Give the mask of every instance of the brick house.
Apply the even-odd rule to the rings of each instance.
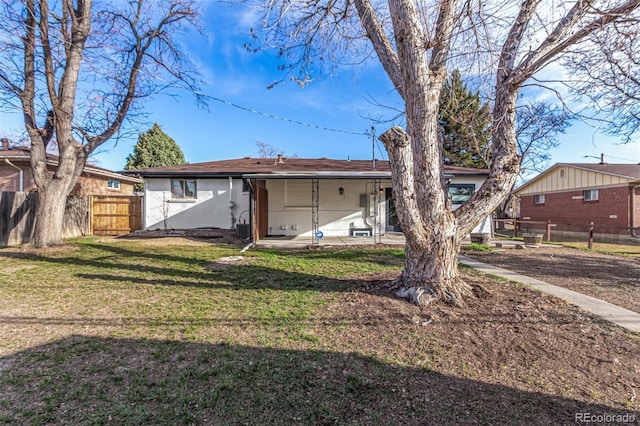
[[[100,235],[117,235],[141,228],[141,197],[134,195],[134,185],[143,182],[139,178],[118,173],[88,164],[67,199],[63,229],[63,238],[76,237],[89,234]],[[30,153],[28,148],[18,147],[10,148],[8,139],[2,139],[0,147],[0,247],[28,242],[33,232],[35,221],[35,208],[38,197],[30,166]],[[58,162],[58,156],[47,154],[47,168],[53,173]]]
[[[0,192],[30,192],[36,189],[32,176],[30,164],[30,154],[28,148],[20,147],[11,148],[7,139],[2,139],[2,145],[0,145]],[[91,165],[86,165],[76,185],[70,194],[79,196],[94,195],[133,195],[135,184],[142,183],[141,179],[114,172],[110,170]],[[51,172],[57,165],[57,155],[47,154],[47,164]]]
[[[568,233],[585,232],[590,222],[594,222],[594,233],[615,236],[640,236],[640,164],[607,164],[559,163],[551,167],[515,190],[515,194],[520,200],[520,218],[524,221],[550,221],[556,225],[554,231]],[[531,225],[535,229],[545,226]]]

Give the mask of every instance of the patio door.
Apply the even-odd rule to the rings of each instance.
[[[385,188],[385,194],[386,216],[386,231],[391,232],[402,232],[400,225],[394,202],[393,197],[392,188]]]

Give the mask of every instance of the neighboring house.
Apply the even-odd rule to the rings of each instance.
[[[63,238],[67,238],[90,234],[99,235],[117,235],[141,229],[141,197],[134,195],[134,185],[142,183],[141,179],[133,176],[125,175],[91,165],[86,165],[76,185],[67,199],[63,228]],[[8,139],[2,139],[0,147],[0,221],[0,247],[28,242],[34,230],[36,205],[38,197],[30,166],[30,152],[28,148],[10,148]],[[58,162],[58,156],[47,154],[47,166],[50,171],[54,171]]]
[[[520,199],[520,219],[527,221],[551,221],[555,225],[553,232],[584,232],[590,222],[594,223],[596,233],[615,235],[635,235],[640,235],[640,170],[640,164],[605,164],[558,163],[554,165],[514,191]]]
[[[400,231],[392,200],[389,162],[381,161],[286,158],[279,156],[275,158],[246,158],[128,171],[124,173],[134,173],[144,178],[144,229],[172,229],[213,228],[235,229],[237,224],[256,240],[271,236],[314,236],[319,230],[325,236],[373,236]],[[445,166],[454,208],[470,196],[484,181],[488,174],[487,170]],[[473,232],[491,234],[491,221],[488,217]]]
[[[21,147],[10,148],[7,140],[3,139],[0,148],[0,192],[30,192],[36,190],[31,171],[29,149]],[[86,165],[76,185],[69,195],[131,195],[134,191],[134,185],[142,182],[139,178],[114,172],[109,170],[91,165]],[[57,156],[47,154],[47,165],[52,172],[57,165]]]

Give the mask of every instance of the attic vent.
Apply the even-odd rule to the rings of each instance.
[[[565,169],[563,168],[564,169],[560,169],[560,178],[564,178],[565,176]]]

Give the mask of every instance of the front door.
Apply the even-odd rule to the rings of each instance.
[[[386,188],[385,191],[386,218],[386,231],[391,232],[401,232],[401,229],[393,198],[392,188]]]

